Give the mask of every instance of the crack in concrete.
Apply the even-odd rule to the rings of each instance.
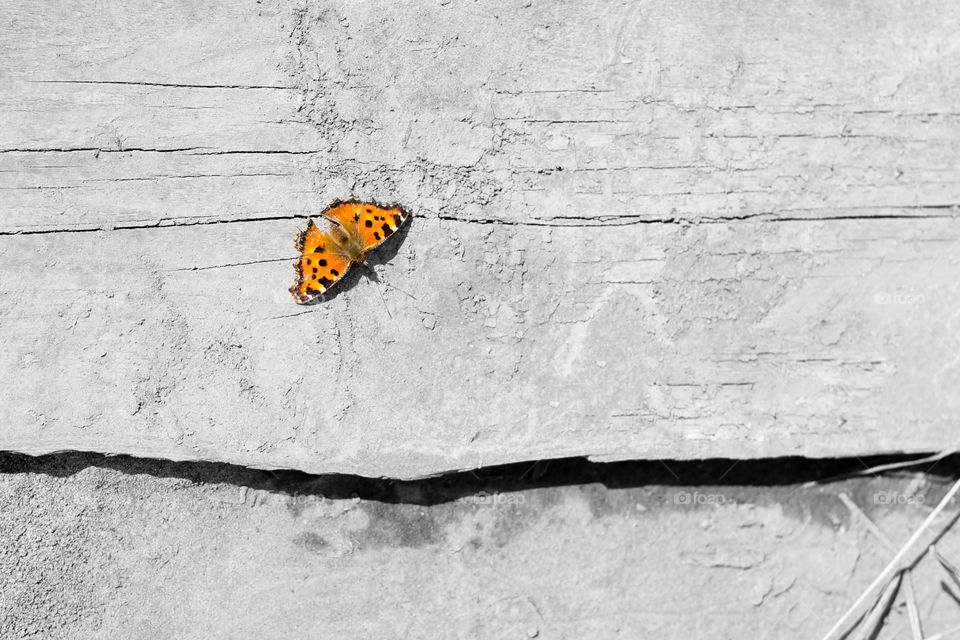
[[[169,272],[195,271],[199,271],[222,268],[245,266],[266,263],[292,261],[297,260],[300,256],[290,256],[292,257],[264,259],[216,265],[202,266],[196,266],[163,270]]]
[[[857,213],[820,216],[778,215],[773,211],[738,215],[724,215],[712,217],[691,217],[675,216],[659,218],[635,215],[621,216],[563,216],[551,218],[539,218],[526,221],[514,221],[491,218],[465,218],[448,215],[438,215],[437,219],[477,224],[497,224],[513,226],[566,227],[612,227],[631,226],[641,224],[679,224],[683,225],[710,224],[756,220],[768,222],[790,222],[895,219],[952,219],[960,217],[960,204],[895,207],[902,210],[934,211],[943,210],[955,212],[951,214],[884,214],[866,215]],[[786,212],[819,211],[824,209],[788,209]],[[861,207],[865,210],[875,210],[877,207]],[[860,208],[842,208],[847,210]]]
[[[35,147],[26,147],[22,148],[14,148],[0,149],[0,153],[76,153],[81,152],[104,153],[120,153],[133,152],[156,153],[177,153],[209,149],[209,147],[153,148],[138,147],[120,148],[82,147]]]
[[[99,147],[51,147],[47,148],[37,147],[14,148],[0,149],[0,154],[5,153],[78,153],[82,152],[101,153],[190,153],[190,155],[241,155],[245,154],[284,155],[311,155],[328,153],[324,150],[312,149],[307,150],[259,149],[237,149],[217,150],[212,147],[180,147],[168,148],[124,147],[111,148]]]
[[[47,84],[71,84],[94,85],[123,85],[196,89],[225,89],[256,90],[297,90],[296,87],[270,85],[218,84],[197,84],[136,81],[83,80],[36,80],[29,82]]]
[[[128,224],[119,223],[107,226],[101,225],[87,227],[21,230],[8,231],[0,230],[0,236],[39,235],[66,233],[83,233],[150,229],[172,227],[184,227],[226,224],[306,219],[311,214],[286,214],[280,215],[254,217],[235,219],[215,219],[211,220],[193,219],[172,219],[166,218],[148,223],[138,221]]]
[[[947,211],[952,213],[906,214],[851,214],[816,216],[780,216],[773,212],[737,215],[726,215],[707,218],[699,217],[685,218],[681,216],[661,218],[638,216],[601,216],[594,218],[583,216],[558,217],[525,221],[490,218],[467,218],[442,214],[428,218],[470,224],[561,228],[620,227],[647,224],[674,224],[681,225],[720,224],[755,220],[771,223],[864,220],[960,219],[960,204],[897,207],[902,210],[931,211]],[[232,219],[215,219],[209,220],[165,218],[154,222],[143,223],[100,225],[88,227],[23,230],[0,230],[0,236],[37,235],[65,233],[80,233],[177,227],[306,219],[310,214],[295,213]],[[786,210],[790,212],[823,210],[813,208]],[[876,207],[861,207],[868,212]]]
[[[675,485],[680,484],[725,487],[744,485],[765,485],[771,477],[778,477],[778,483],[802,485],[817,479],[835,481],[863,473],[864,456],[844,456],[829,458],[795,457],[774,457],[734,460],[716,457],[699,460],[670,460],[670,467],[664,468],[662,460],[654,458],[598,460],[602,453],[526,460],[477,466],[454,466],[444,471],[405,476],[369,476],[339,471],[316,473],[292,466],[269,465],[265,467],[239,462],[203,459],[174,459],[160,455],[114,455],[78,448],[67,448],[40,453],[0,452],[0,466],[11,465],[24,469],[68,469],[75,473],[89,466],[123,467],[125,473],[165,475],[195,479],[198,475],[240,486],[301,494],[309,487],[322,488],[326,497],[377,499],[384,502],[426,504],[445,502],[459,495],[468,495],[482,489],[504,492],[538,488],[549,484],[584,485],[603,479],[608,483],[623,486]],[[942,470],[960,464],[960,458],[954,450],[935,453],[923,451],[874,454],[865,458],[868,464],[883,462],[894,469],[940,461]],[[543,463],[540,473],[530,475],[531,463]],[[404,487],[421,487],[420,491],[402,491]],[[303,315],[315,311],[304,311],[291,315]],[[737,468],[732,474],[731,461]]]

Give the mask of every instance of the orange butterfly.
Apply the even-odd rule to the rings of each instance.
[[[365,256],[367,251],[379,245],[396,232],[410,215],[399,206],[383,207],[373,203],[351,201],[343,202],[337,201],[321,214],[333,223],[326,232],[321,232],[309,218],[306,231],[299,232],[296,241],[296,247],[301,256],[295,264],[297,275],[295,284],[289,289],[297,303],[305,305],[321,295],[345,275],[352,263],[357,262],[366,265]]]

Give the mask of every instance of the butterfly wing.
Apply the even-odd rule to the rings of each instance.
[[[306,231],[299,232],[296,242],[296,248],[301,255],[294,265],[297,273],[296,282],[289,290],[298,304],[307,304],[327,291],[331,286],[345,275],[350,266],[350,260],[340,253],[340,246],[336,239],[329,234],[319,231],[313,220],[309,218]]]
[[[324,212],[324,216],[340,225],[359,240],[364,250],[368,250],[382,243],[397,231],[408,218],[410,214],[398,206],[384,207],[372,203],[352,202],[337,203]]]

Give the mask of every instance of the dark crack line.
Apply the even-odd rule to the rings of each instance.
[[[321,310],[318,308],[299,312],[266,318],[266,320],[275,320],[288,318],[300,316],[307,314],[316,313]]]
[[[110,469],[132,476],[148,475],[157,478],[183,478],[195,483],[226,483],[241,487],[276,492],[292,496],[313,495],[329,499],[362,499],[394,504],[438,505],[482,492],[490,494],[563,486],[603,485],[609,489],[641,487],[714,486],[718,488],[800,486],[816,483],[824,487],[855,475],[861,470],[861,459],[856,456],[817,459],[796,456],[749,459],[709,458],[701,460],[639,459],[604,462],[585,457],[564,457],[534,461],[530,460],[469,468],[459,468],[453,465],[446,471],[427,471],[411,478],[390,477],[386,475],[370,476],[338,472],[308,473],[268,461],[253,465],[207,460],[172,461],[161,456],[111,455],[90,451],[64,450],[35,456],[14,452],[0,452],[0,474],[30,473],[69,477],[91,467]],[[937,470],[925,469],[926,473],[945,478],[955,477],[960,471],[960,456],[915,452],[871,455],[865,460],[872,468],[882,464],[890,468],[924,464],[936,458]],[[539,465],[534,473],[530,473],[532,462]]]
[[[319,149],[303,150],[251,150],[237,149],[235,150],[206,150],[198,151],[195,155],[232,155],[255,154],[292,155],[310,155],[326,153],[327,151]]]
[[[173,175],[159,175],[146,177],[114,178],[83,179],[83,183],[103,183],[126,182],[150,182],[160,180],[191,179],[222,178],[257,177],[288,177],[296,174],[288,173],[271,173],[264,172],[260,173],[218,174],[195,174]],[[26,187],[15,187],[18,189],[31,189],[40,188],[51,189],[64,188],[60,186],[30,186]]]
[[[844,221],[940,219],[960,219],[960,205],[933,205],[904,208],[906,209],[950,211],[954,213],[920,215],[916,214],[884,214],[870,215],[854,214],[823,216],[778,216],[772,212],[704,218],[691,218],[675,217],[661,218],[639,217],[570,217],[547,220],[514,221],[491,218],[463,218],[447,215],[437,215],[434,219],[471,224],[562,228],[620,227],[650,224],[679,225],[718,224],[755,220],[772,223],[834,221]],[[118,224],[69,229],[49,229],[0,231],[0,236],[37,235],[64,233],[83,233],[120,230],[131,230],[277,221],[284,220],[304,220],[311,215],[297,213],[234,219],[197,220],[193,219],[163,219],[150,223]]]
[[[168,269],[163,271],[170,272],[196,271],[243,266],[266,263],[290,261],[297,260],[299,256],[290,256],[292,257],[255,260],[236,263],[232,263],[216,265],[187,267],[182,268]]]
[[[230,179],[244,177],[289,177],[295,175],[290,173],[242,173],[238,174],[196,174],[174,175],[159,175],[147,177],[115,178],[81,178],[81,184],[73,185],[33,185],[10,187],[0,187],[0,190],[23,191],[48,190],[79,189],[89,188],[88,184],[103,183],[110,184],[128,182],[156,182],[164,180],[197,179],[208,179],[219,178]]]
[[[154,148],[135,147],[121,148],[80,147],[62,147],[58,148],[18,148],[0,149],[0,153],[75,153],[79,152],[112,153],[140,152],[149,153],[178,153],[194,151],[203,151],[211,148],[207,147]]]
[[[492,218],[464,218],[446,215],[438,215],[436,219],[472,224],[518,226],[545,227],[582,227],[619,226],[628,226],[638,224],[675,224],[681,220],[674,218],[622,217],[616,218],[593,218],[572,216],[552,219],[535,219],[527,221],[515,220],[504,220]],[[569,224],[557,223],[562,220],[571,222]]]
[[[920,215],[890,214],[883,214],[871,216],[865,215],[837,215],[835,216],[805,217],[800,216],[770,218],[766,221],[773,222],[805,222],[828,221],[861,220],[896,220],[937,219],[960,219],[960,212],[957,214],[942,214]],[[943,207],[948,210],[955,207]]]
[[[16,148],[0,149],[0,154],[5,153],[133,153],[186,153],[203,156],[210,155],[312,155],[326,153],[326,151],[314,149],[308,150],[258,149],[238,149],[218,150],[213,147],[148,148],[144,147],[119,147],[115,148],[87,147],[35,148],[27,147],[23,148]]]
[[[574,216],[524,221],[520,220],[503,220],[492,218],[463,218],[446,215],[438,215],[437,219],[474,224],[563,228],[568,227],[580,228],[591,227],[619,227],[646,224],[679,224],[683,225],[716,224],[754,220],[774,223],[793,222],[860,220],[872,220],[955,219],[960,218],[960,205],[951,204],[896,208],[911,210],[939,210],[954,211],[954,214],[878,214],[874,215],[850,214],[819,216],[784,216],[771,212],[711,217],[671,217],[661,218],[634,216],[604,216],[596,217]]]
[[[273,90],[296,90],[296,87],[268,85],[246,85],[240,84],[218,85],[171,83],[140,81],[109,81],[87,80],[39,80],[30,82],[48,84],[71,84],[94,85],[123,85],[195,89],[232,89]]]
[[[68,233],[90,233],[112,231],[119,231],[214,225],[242,223],[250,223],[289,220],[305,220],[311,214],[288,214],[284,215],[265,216],[236,219],[191,220],[169,219],[164,219],[151,223],[115,224],[107,226],[98,226],[67,229],[42,229],[32,230],[0,231],[0,236],[37,235]]]

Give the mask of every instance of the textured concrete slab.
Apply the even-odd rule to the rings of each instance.
[[[911,536],[950,483],[916,475],[894,479],[867,477],[815,487],[789,481],[783,463],[770,470],[782,487],[737,486],[736,476],[753,465],[742,463],[726,475],[727,485],[664,485],[677,480],[658,463],[643,474],[651,483],[606,486],[602,483],[556,484],[551,465],[539,465],[509,489],[488,478],[394,485],[388,493],[350,497],[351,486],[332,487],[322,479],[283,480],[246,470],[229,472],[198,465],[73,458],[21,462],[0,456],[0,539],[16,542],[0,545],[0,627],[8,638],[137,638],[203,637],[211,640],[274,637],[436,638],[438,628],[446,638],[711,638],[766,637],[803,640],[821,637],[888,561],[891,554],[839,498],[846,493],[896,547]],[[916,597],[927,638],[960,625],[960,611],[944,584],[951,579],[929,554],[913,570]],[[902,594],[878,637],[885,640],[910,636]],[[954,564],[960,552],[960,536],[954,528],[936,546]],[[687,466],[670,463],[673,471],[685,482]]]
[[[941,450],[954,446],[960,394],[960,92],[955,3],[929,2],[923,11],[898,3],[681,6],[658,0],[634,3],[478,5],[474,3],[172,4],[148,11],[139,5],[88,15],[9,4],[0,39],[5,125],[0,131],[0,380],[0,449],[37,453],[73,449],[406,478],[511,461],[571,456],[599,459],[858,455],[879,452]],[[294,231],[334,199],[350,197],[402,202],[416,218],[374,261],[375,282],[357,270],[325,304],[301,309],[290,300]]]

